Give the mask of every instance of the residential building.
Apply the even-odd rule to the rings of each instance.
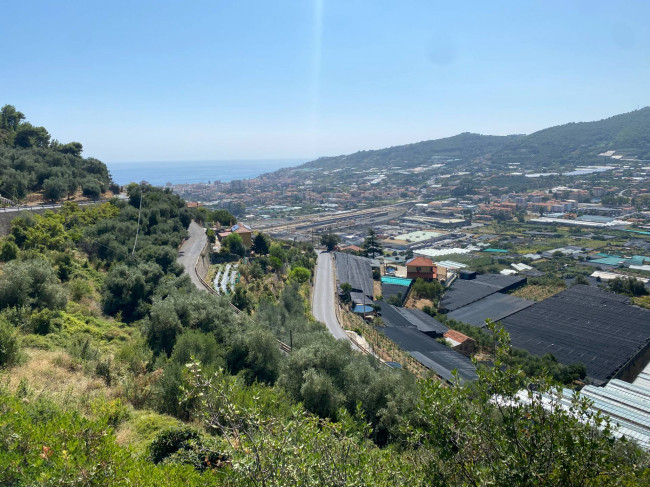
[[[412,279],[423,278],[421,279],[430,280],[437,279],[437,268],[433,261],[425,257],[419,256],[407,261],[407,278]]]

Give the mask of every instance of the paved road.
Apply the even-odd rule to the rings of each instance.
[[[207,237],[205,233],[205,229],[192,220],[189,229],[189,237],[181,246],[177,260],[185,269],[185,271],[190,277],[192,281],[198,289],[206,291],[198,278],[195,271],[195,265],[200,254],[207,241]]]
[[[314,295],[313,299],[312,308],[314,317],[319,321],[325,323],[330,333],[336,338],[342,340],[350,340],[341,326],[337,318],[335,311],[336,304],[334,293],[333,264],[333,260],[331,254],[326,252],[321,252],[318,256],[315,277]],[[350,341],[351,346],[355,349],[358,348]]]

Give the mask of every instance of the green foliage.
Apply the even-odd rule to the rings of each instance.
[[[91,285],[88,280],[78,278],[69,282],[68,287],[70,294],[71,298],[75,301],[79,302],[84,298],[91,295],[93,290]]]
[[[0,422],[4,431],[0,441],[0,485],[137,485],[141,486],[178,485],[192,486],[219,485],[211,471],[201,475],[191,467],[182,465],[155,465],[145,459],[136,458],[129,450],[121,447],[117,444],[112,430],[115,423],[121,421],[120,414],[115,414],[120,408],[117,404],[92,406],[99,417],[91,421],[72,408],[61,409],[50,400],[42,396],[26,401],[4,389],[0,393]]]
[[[94,195],[98,195],[94,190],[105,191],[111,181],[106,165],[95,159],[85,159],[81,157],[82,145],[77,142],[62,144],[55,140],[50,142],[50,135],[44,127],[38,127],[24,121],[25,116],[10,105],[5,105],[0,113],[0,195],[16,200],[24,199],[29,193],[43,190],[45,199],[60,200],[74,193],[82,182],[92,181]]]
[[[4,262],[8,262],[17,258],[19,250],[16,244],[10,240],[4,240],[0,246],[0,261]]]
[[[246,388],[242,381],[220,373],[210,376],[204,374],[197,363],[189,367],[190,379],[188,398],[197,399],[202,422],[208,428],[217,432],[224,440],[222,453],[229,458],[231,467],[222,471],[225,483],[235,485],[337,485],[423,485],[422,470],[410,460],[409,456],[392,450],[379,450],[367,438],[367,429],[345,413],[341,412],[341,422],[335,423],[306,414],[302,406],[292,406],[281,392],[256,385]]]
[[[373,258],[377,256],[383,254],[383,249],[381,245],[378,240],[376,233],[371,227],[368,230],[367,236],[364,241],[362,247],[366,256]]]
[[[16,329],[4,319],[0,316],[0,368],[5,367],[9,367],[16,364],[20,358],[20,349],[21,351],[20,341]]]
[[[258,255],[264,255],[268,254],[271,243],[270,238],[261,232],[258,232],[254,238],[252,244],[252,250]]]
[[[144,263],[132,266],[120,264],[113,267],[106,277],[102,294],[104,311],[111,316],[121,313],[122,320],[130,321],[144,317],[150,308],[154,292],[158,284],[160,284],[164,274],[160,266],[154,263]]]
[[[341,298],[344,303],[350,303],[351,301],[351,296],[350,294],[352,290],[352,285],[346,282],[345,282],[340,285],[341,293]]]
[[[308,282],[311,278],[311,272],[307,269],[303,267],[294,267],[289,274],[289,280],[293,280],[299,283],[303,283]]]
[[[229,337],[239,321],[229,304],[226,298],[218,298],[204,293],[196,292],[188,294],[175,291],[163,299],[156,299],[153,304],[145,331],[148,343],[156,354],[163,352],[168,355],[172,352],[178,336],[185,330],[195,330],[213,334],[218,343],[224,343]]]
[[[61,309],[65,307],[67,300],[66,294],[59,282],[52,268],[47,261],[40,259],[31,259],[22,261],[12,261],[6,264],[0,277],[0,310],[9,307],[18,307],[25,306],[37,309],[48,308],[52,310]]]
[[[246,254],[246,249],[243,243],[242,239],[240,235],[236,233],[232,233],[227,236],[221,241],[222,249],[224,249],[229,253],[237,256],[242,257]]]
[[[193,428],[185,427],[179,428],[172,428],[161,431],[150,444],[149,449],[149,455],[152,461],[157,464],[161,462],[180,449],[189,449],[191,440],[196,440],[200,438],[199,432]]]
[[[444,287],[437,281],[428,282],[418,277],[413,285],[412,291],[417,297],[422,298],[428,299],[432,301],[437,302],[444,292]]]
[[[562,390],[546,377],[537,378],[533,387],[524,373],[517,367],[506,366],[510,340],[503,329],[490,324],[490,331],[495,334],[495,358],[494,367],[478,367],[479,380],[471,387],[443,387],[441,383],[428,380],[423,383],[422,397],[417,409],[420,426],[411,429],[411,441],[427,450],[427,476],[432,485],[507,485],[530,486],[583,485],[619,485],[623,480],[635,484],[635,465],[643,456],[639,449],[626,458],[618,455],[611,425],[603,416],[590,410],[590,401],[575,394],[567,410],[559,404]],[[541,394],[547,394],[551,401],[543,400]]]
[[[64,326],[60,311],[53,311],[49,309],[43,309],[34,313],[33,313],[30,319],[30,327],[32,332],[41,335],[46,335],[60,330]]]
[[[327,251],[332,251],[341,241],[338,235],[331,233],[327,233],[329,234],[324,234],[320,236],[320,243],[326,247]]]
[[[632,277],[620,277],[609,282],[610,289],[615,292],[621,294],[626,294],[630,296],[644,296],[650,294],[650,293],[643,282]]]
[[[226,357],[226,361],[229,371],[233,374],[241,374],[246,383],[250,384],[256,381],[261,383],[274,384],[279,375],[281,356],[276,340],[268,330],[258,328],[250,330],[244,334],[238,334],[233,337]]]
[[[248,296],[248,292],[246,288],[240,284],[235,286],[235,291],[232,295],[231,301],[233,305],[240,310],[245,312],[250,310],[252,303]]]

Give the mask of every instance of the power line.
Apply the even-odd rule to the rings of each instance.
[[[143,197],[143,193],[142,189],[141,189],[138,217],[137,227],[136,232],[132,255],[134,254],[136,248],[137,242],[140,226],[141,214],[141,210]]]

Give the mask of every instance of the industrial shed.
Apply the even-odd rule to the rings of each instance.
[[[478,378],[475,368],[470,359],[464,356],[445,345],[438,342],[414,328],[394,327],[380,327],[380,331],[406,351],[419,362],[449,382],[453,381],[452,371],[457,370],[461,382],[474,381]]]
[[[478,327],[485,327],[485,320],[489,318],[496,322],[501,320],[514,313],[535,304],[535,301],[523,299],[508,294],[498,293],[494,293],[484,298],[450,312],[447,316],[448,318]]]
[[[522,276],[509,276],[498,274],[484,274],[478,276],[474,279],[467,280],[463,279],[456,280],[451,288],[444,295],[440,303],[440,309],[444,312],[450,312],[491,295],[497,293],[504,293],[510,290],[515,289],[523,285],[527,282],[527,278]]]
[[[588,376],[597,384],[601,384],[613,378],[628,380],[635,377],[650,359],[650,311],[630,305],[627,297],[610,293],[599,288],[582,285],[577,285],[513,314],[501,321],[510,335],[513,346],[541,356],[550,352],[560,363],[567,364],[582,362],[586,367]]]

